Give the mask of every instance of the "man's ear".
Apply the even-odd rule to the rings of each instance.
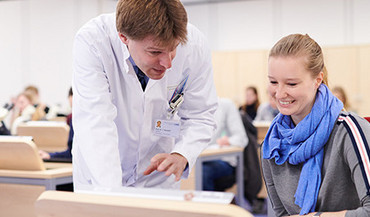
[[[123,43],[127,45],[129,40],[124,34],[120,33],[118,33],[120,39]]]

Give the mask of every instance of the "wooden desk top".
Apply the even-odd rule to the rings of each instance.
[[[257,135],[258,133],[257,138],[258,136],[257,141],[260,145],[262,143],[267,133],[270,126],[270,122],[255,122],[257,123],[253,123],[257,129]]]
[[[239,152],[243,152],[244,148],[232,146],[228,147],[218,148],[209,148],[204,150],[200,155],[200,157],[216,155],[220,155],[225,154]]]
[[[212,217],[216,216],[221,217],[252,217],[252,215],[243,209],[237,206],[228,204],[221,204],[203,203],[187,201],[159,200],[153,199],[116,196],[112,196],[88,194],[84,194],[56,191],[45,191],[38,199],[35,204],[36,212],[39,216],[47,217],[48,216],[56,216],[53,214],[58,214],[58,217],[68,217],[72,216],[77,217],[92,217],[111,216],[118,217],[129,216],[142,217],[146,216],[157,217],[171,217],[175,216],[188,217]]]
[[[45,163],[46,170],[38,171],[30,171],[10,170],[0,170],[0,177],[8,177],[27,178],[33,178],[46,179],[57,178],[61,177],[72,176],[72,164],[68,163]]]

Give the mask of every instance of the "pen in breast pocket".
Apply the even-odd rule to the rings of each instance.
[[[184,89],[188,79],[189,75],[187,75],[177,86],[174,91],[169,102],[170,104],[173,101],[174,97],[178,95],[179,94],[183,94]]]

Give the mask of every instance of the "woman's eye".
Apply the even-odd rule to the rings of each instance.
[[[277,82],[275,81],[270,81],[271,84],[277,84]]]
[[[296,83],[288,83],[289,86],[296,86],[298,84]]]

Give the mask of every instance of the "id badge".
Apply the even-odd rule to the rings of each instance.
[[[157,119],[154,124],[154,134],[158,136],[167,137],[172,137],[176,138],[179,136],[180,132],[180,128],[181,126],[180,121],[171,120]]]

